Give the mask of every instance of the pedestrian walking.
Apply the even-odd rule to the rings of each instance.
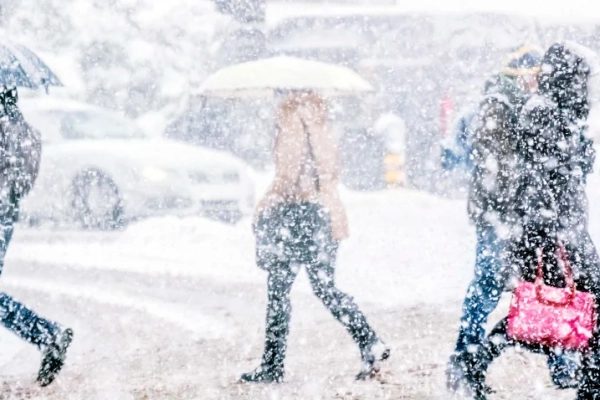
[[[25,121],[17,105],[17,89],[2,87],[0,91],[0,257],[0,274],[3,269],[6,252],[14,230],[14,226],[18,219],[20,201],[32,188],[38,173],[41,156],[41,135]],[[26,341],[36,346],[42,353],[42,361],[37,380],[42,387],[51,384],[63,366],[68,348],[71,342],[73,334],[72,330],[39,316],[32,310],[20,303],[4,292],[0,292],[0,323]]]
[[[478,110],[469,108],[463,111],[454,128],[455,134],[443,141],[441,151],[441,165],[444,171],[449,171],[460,170],[461,174],[467,176],[467,181],[471,174],[473,167],[471,157],[471,142],[474,135],[474,124]]]
[[[336,258],[340,242],[348,236],[348,223],[344,207],[337,190],[338,178],[338,152],[337,143],[327,125],[328,111],[326,102],[314,93],[296,92],[289,94],[279,105],[277,115],[277,132],[274,151],[276,175],[270,189],[258,205],[255,220],[256,250],[258,266],[268,272],[268,300],[264,351],[260,367],[241,376],[241,382],[254,382],[277,383],[282,382],[285,374],[284,365],[291,314],[290,292],[295,279],[302,268],[306,269],[314,293],[345,328],[359,347],[362,359],[362,367],[356,379],[366,379],[377,372],[378,362],[388,358],[391,351],[378,337],[352,298],[336,288],[334,276]]]
[[[588,49],[573,43],[556,43],[544,54],[539,78],[539,94],[529,100],[520,117],[517,145],[520,163],[513,208],[519,223],[518,234],[510,247],[510,259],[522,273],[523,280],[534,281],[538,264],[538,252],[543,251],[544,280],[547,285],[562,287],[569,283],[567,273],[562,271],[561,264],[554,255],[559,243],[563,244],[568,263],[572,266],[577,290],[593,293],[598,304],[600,293],[600,259],[587,229],[587,200],[585,194],[586,175],[591,172],[595,156],[592,141],[585,135],[588,129],[587,122],[591,104],[590,94],[593,87],[597,87],[598,69],[595,55]],[[490,364],[506,347],[518,345],[554,358],[564,350],[532,343],[523,343],[509,336],[508,321],[507,317],[497,324],[488,337],[467,362],[472,391],[476,399],[484,399],[488,389],[485,385],[486,371]],[[583,365],[578,384],[577,400],[600,400],[600,331],[596,327],[587,349],[583,354]]]
[[[514,146],[517,136],[519,116],[524,105],[537,89],[536,77],[540,70],[542,51],[533,46],[524,46],[509,55],[502,71],[486,82],[483,99],[476,114],[469,157],[472,167],[469,185],[468,210],[471,221],[475,226],[477,240],[475,274],[470,284],[463,304],[459,332],[454,352],[449,361],[446,372],[448,389],[458,392],[467,382],[469,377],[465,375],[473,353],[482,343],[485,337],[485,326],[489,316],[496,308],[511,272],[504,259],[506,240],[513,224],[511,207],[514,196],[513,186],[517,156]],[[560,357],[551,357],[549,362],[554,373],[553,380],[557,385],[567,387],[572,384],[570,369],[561,366],[566,362]]]

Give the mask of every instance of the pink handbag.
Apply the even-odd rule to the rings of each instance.
[[[569,349],[583,349],[587,347],[596,325],[595,299],[592,294],[576,290],[571,267],[566,256],[564,246],[560,243],[559,254],[564,266],[566,285],[565,289],[545,285],[543,279],[543,269],[542,250],[538,255],[537,277],[534,283],[521,281],[514,291],[508,317],[508,336],[515,340],[532,344],[538,344]]]

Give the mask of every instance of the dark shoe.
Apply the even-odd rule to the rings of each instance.
[[[600,400],[600,388],[593,388],[588,386],[584,386],[584,387],[579,388],[577,392],[576,400]]]
[[[37,382],[43,387],[47,386],[53,382],[63,366],[66,358],[66,352],[72,340],[73,335],[73,331],[67,327],[67,329],[59,328],[58,334],[54,337],[54,341],[43,350],[43,356],[41,366],[38,375]]]
[[[476,400],[485,400],[487,394],[493,393],[493,390],[485,384],[485,376],[484,365],[481,361],[477,359],[476,355],[467,352],[464,353],[452,355],[446,369],[447,387],[450,392],[460,394],[471,397]]]
[[[581,379],[577,393],[576,400],[600,400],[600,369],[592,368],[586,368],[582,370],[581,375]]]
[[[600,400],[600,395],[590,392],[586,391],[578,390],[577,395],[575,400]]]
[[[564,352],[559,355],[552,353],[548,358],[548,362],[551,378],[555,386],[560,389],[576,389],[579,387],[579,383],[581,379],[581,363],[577,358],[578,354],[573,352]]]
[[[368,347],[362,354],[362,366],[360,372],[356,375],[356,380],[364,380],[372,378],[378,374],[380,370],[379,362],[387,360],[390,356],[391,350],[385,343],[380,340],[377,340]]]
[[[579,381],[577,377],[569,374],[551,374],[551,378],[555,386],[559,389],[577,389],[579,386]]]
[[[272,367],[261,366],[251,372],[246,373],[241,376],[239,382],[242,383],[263,383],[267,384],[272,383],[282,383],[285,375],[284,370],[280,368]]]

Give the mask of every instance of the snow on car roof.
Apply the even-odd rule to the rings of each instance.
[[[20,105],[22,104],[29,108],[34,108],[38,110],[49,111],[61,110],[62,111],[83,111],[101,113],[108,113],[118,115],[118,114],[111,110],[79,101],[75,100],[60,98],[50,95],[46,96],[33,98],[27,98],[20,101]]]

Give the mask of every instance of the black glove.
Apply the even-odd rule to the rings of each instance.
[[[4,110],[5,115],[9,115],[9,118],[14,118],[20,115],[17,105],[18,101],[18,92],[16,87],[14,86],[9,87],[5,86],[0,86],[0,103]]]

